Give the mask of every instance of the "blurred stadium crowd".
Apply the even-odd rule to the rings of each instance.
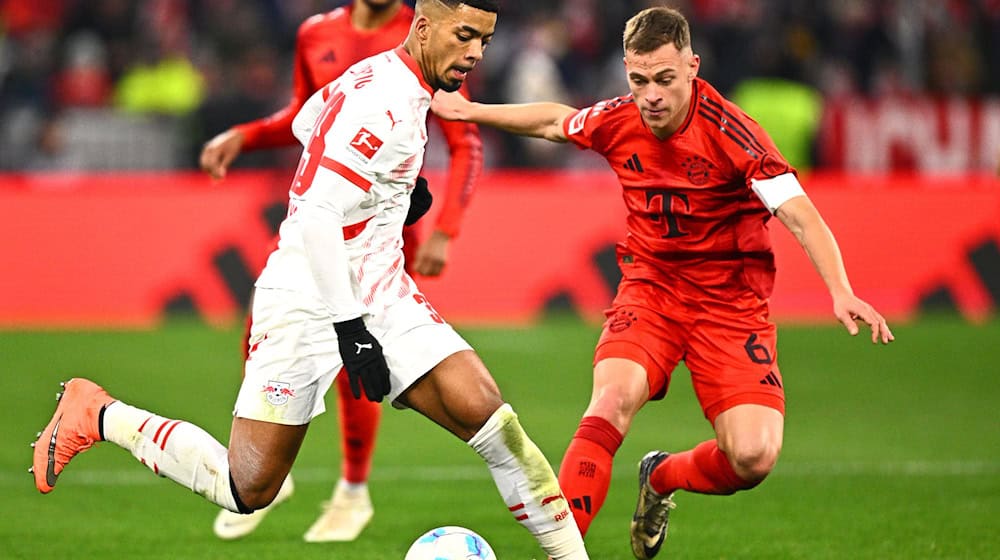
[[[202,142],[233,124],[263,116],[286,104],[289,95],[295,36],[299,24],[310,15],[335,8],[347,1],[291,0],[0,0],[0,170],[133,169],[194,169]],[[792,88],[805,121],[816,123],[824,101],[846,95],[932,95],[995,96],[1000,94],[1000,0],[670,0],[505,0],[494,43],[480,68],[469,77],[473,98],[495,102],[555,100],[578,106],[627,92],[621,65],[621,34],[626,18],[647,5],[666,4],[680,8],[691,20],[695,51],[702,56],[701,75],[753,113],[747,87],[763,79]],[[488,167],[586,165],[573,151],[484,131]],[[243,154],[237,164],[243,167],[287,166],[298,155],[285,152]]]

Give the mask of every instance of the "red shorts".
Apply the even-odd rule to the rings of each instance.
[[[648,281],[624,279],[621,283],[612,308],[606,311],[607,319],[595,351],[595,363],[607,358],[624,358],[643,365],[647,373],[650,400],[662,399],[668,388],[672,372],[682,359],[691,373],[693,386],[706,418],[713,423],[718,414],[739,404],[758,404],[772,408],[784,414],[784,395],[781,374],[776,361],[776,326],[767,319],[766,303],[761,300],[761,308],[752,313],[724,314],[718,311],[692,310],[683,296],[679,297],[675,291]]]

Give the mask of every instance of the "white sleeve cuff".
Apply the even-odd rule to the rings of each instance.
[[[790,199],[805,194],[804,190],[794,174],[790,173],[786,173],[772,178],[763,180],[751,179],[751,188],[772,214],[784,203]]]

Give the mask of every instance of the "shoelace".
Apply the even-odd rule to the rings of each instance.
[[[644,490],[650,506],[642,517],[647,521],[652,521],[652,523],[646,523],[644,528],[646,533],[650,536],[656,536],[666,523],[670,510],[675,509],[676,505],[671,499],[672,495],[660,496],[647,486]]]

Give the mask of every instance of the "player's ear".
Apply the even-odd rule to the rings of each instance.
[[[693,81],[697,77],[700,66],[700,56],[696,54],[692,54],[690,58],[689,67],[688,77],[688,81]]]
[[[417,15],[414,21],[414,30],[421,45],[426,46],[430,39],[432,27],[430,20],[426,15]]]

